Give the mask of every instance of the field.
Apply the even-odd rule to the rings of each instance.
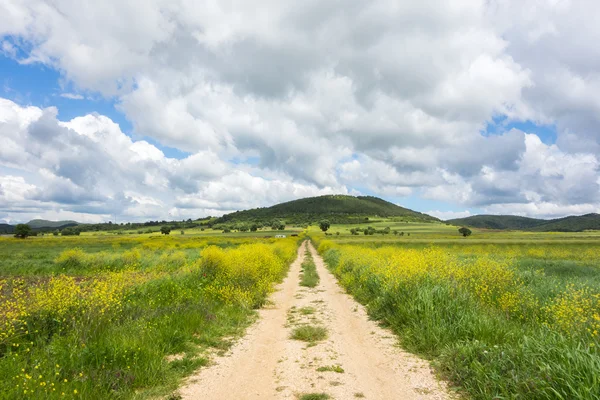
[[[359,225],[332,225],[326,235],[315,226],[300,230],[221,233],[213,230],[189,229],[169,235],[105,232],[68,237],[47,235],[23,240],[0,236],[0,385],[3,399],[38,398],[177,398],[182,379],[228,349],[256,318],[256,310],[265,304],[274,284],[281,281],[298,253],[307,259],[296,265],[284,304],[295,304],[277,311],[282,324],[266,326],[263,335],[277,335],[279,330],[292,329],[290,320],[316,324],[327,329],[329,338],[322,343],[315,341],[301,350],[306,362],[272,352],[273,368],[287,368],[292,381],[307,373],[301,366],[331,354],[324,345],[348,354],[377,350],[359,348],[360,341],[343,344],[347,327],[364,325],[365,336],[375,330],[349,305],[336,309],[341,303],[333,280],[324,275],[323,263],[318,254],[296,250],[307,234],[341,285],[365,307],[371,317],[394,330],[403,348],[430,361],[441,379],[467,398],[598,399],[600,391],[600,260],[600,236],[599,232],[553,233],[474,230],[471,237],[460,237],[456,227],[438,223],[409,223],[398,220],[374,217]],[[344,388],[324,386],[319,374],[352,370],[353,361],[339,358],[311,370],[320,393],[333,393]],[[337,383],[347,378],[346,389],[370,380],[366,375],[357,380],[338,373]],[[351,230],[371,227],[378,233],[372,235],[352,234]],[[256,376],[257,391],[264,387],[271,374]],[[278,232],[289,235],[284,239],[269,238]],[[259,346],[256,357],[267,357]],[[367,374],[368,364],[356,368]],[[256,338],[267,343],[273,338]],[[286,332],[281,339],[292,340]]]
[[[326,262],[344,287],[369,309],[370,314],[390,326],[398,335],[403,347],[432,360],[443,377],[473,398],[596,399],[600,397],[600,351],[600,239],[597,232],[569,233],[530,233],[475,230],[471,237],[461,238],[455,227],[438,224],[394,224],[388,220],[373,225],[378,230],[386,226],[412,233],[401,237],[392,234],[367,236],[349,234],[350,226],[335,226],[327,237],[315,229],[311,234]]]
[[[283,278],[289,264],[296,256],[297,238],[275,240],[231,235],[214,237],[192,236],[112,236],[50,237],[24,239],[0,238],[0,383],[3,399],[34,398],[143,398],[168,393],[177,387],[179,379],[207,362],[206,349],[226,350],[233,336],[239,335],[253,319],[254,309],[262,305],[273,284]]]

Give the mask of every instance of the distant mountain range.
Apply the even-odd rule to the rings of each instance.
[[[75,221],[70,220],[60,221],[53,221],[38,219],[34,219],[27,223],[32,229],[43,232],[46,231],[56,230],[56,229],[60,230],[67,227],[77,226],[79,223]],[[0,223],[0,234],[10,234],[14,233],[15,227],[17,225],[13,225],[2,223]]]
[[[440,220],[429,215],[411,210],[373,196],[327,195],[300,199],[279,204],[269,207],[239,211],[225,215],[213,221],[216,224],[225,225],[243,223],[270,223],[274,221],[284,221],[289,224],[313,224],[323,219],[328,219],[331,223],[340,224],[368,223],[375,218],[396,218],[403,221],[414,222],[441,222]],[[548,220],[507,215],[477,215],[465,218],[451,219],[444,222],[453,225],[487,229],[536,231],[545,232],[555,231],[570,232],[578,232],[586,230],[600,230],[600,214],[592,214],[580,215]],[[52,221],[40,219],[35,219],[28,222],[29,226],[37,232],[47,232],[80,225],[78,222],[70,220],[58,221]],[[0,223],[0,234],[14,234],[14,225]]]
[[[218,218],[214,223],[230,223],[259,222],[263,223],[275,220],[284,220],[289,224],[308,224],[317,222],[322,219],[327,219],[332,223],[356,223],[365,222],[366,218],[379,217],[398,217],[406,221],[421,222],[439,222],[440,220],[432,216],[408,209],[376,197],[366,196],[331,195],[305,198],[278,204],[270,207],[253,209],[231,213]]]
[[[14,233],[14,231],[15,227],[13,225],[2,223],[0,223],[0,234],[10,234]]]
[[[75,226],[79,224],[78,222],[70,220],[58,221],[52,221],[40,219],[35,219],[28,222],[27,224],[33,229],[47,228],[51,228],[58,229],[71,226]]]
[[[464,218],[452,219],[445,222],[456,225],[488,229],[513,230],[519,230],[548,232],[552,231],[557,232],[578,232],[588,230],[600,230],[600,214],[593,213],[579,216],[570,216],[562,218],[548,220],[506,215],[478,215]]]

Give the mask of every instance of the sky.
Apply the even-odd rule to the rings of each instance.
[[[190,1],[186,0],[0,0],[0,222],[19,223],[35,218],[76,220],[82,222],[164,220],[197,218],[324,194],[374,195],[412,209],[446,219],[477,214],[511,214],[545,218],[600,212],[600,23],[600,2],[579,0],[323,0]]]

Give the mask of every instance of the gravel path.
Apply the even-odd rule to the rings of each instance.
[[[365,309],[350,296],[345,294],[308,240],[300,246],[297,259],[291,266],[288,276],[271,297],[272,304],[259,311],[259,319],[225,356],[215,358],[213,365],[202,369],[189,379],[180,392],[183,399],[221,400],[226,399],[295,399],[306,393],[325,393],[338,400],[359,398],[388,400],[397,399],[451,399],[443,384],[435,379],[427,362],[401,350],[397,345],[397,340],[390,331],[381,328],[367,317]],[[306,324],[326,327],[329,338],[318,342],[310,343],[289,339],[292,329]],[[320,278],[320,284],[314,288],[299,287],[299,276],[306,249],[310,250]],[[318,368],[331,370],[318,372]]]

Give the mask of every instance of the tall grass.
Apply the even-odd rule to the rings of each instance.
[[[202,352],[207,347],[225,348],[229,344],[221,338],[240,333],[252,319],[253,309],[264,303],[273,283],[281,279],[296,254],[297,245],[293,239],[275,242],[244,244],[229,248],[208,246],[193,258],[176,250],[164,252],[142,247],[112,255],[87,252],[77,249],[63,251],[55,260],[56,265],[88,272],[80,276],[58,275],[32,281],[19,278],[0,279],[0,384],[3,399],[38,398],[81,398],[99,399],[145,397],[165,394],[176,387],[179,379],[207,361]]]
[[[329,266],[343,284],[358,300],[367,305],[371,315],[387,323],[398,333],[403,345],[408,349],[432,359],[446,378],[476,399],[511,398],[544,399],[598,399],[600,392],[600,353],[598,349],[600,342],[600,291],[598,287],[564,278],[555,274],[557,267],[548,271],[519,264],[514,257],[507,258],[484,252],[460,254],[447,248],[405,249],[394,247],[371,248],[322,242],[319,248]]]

